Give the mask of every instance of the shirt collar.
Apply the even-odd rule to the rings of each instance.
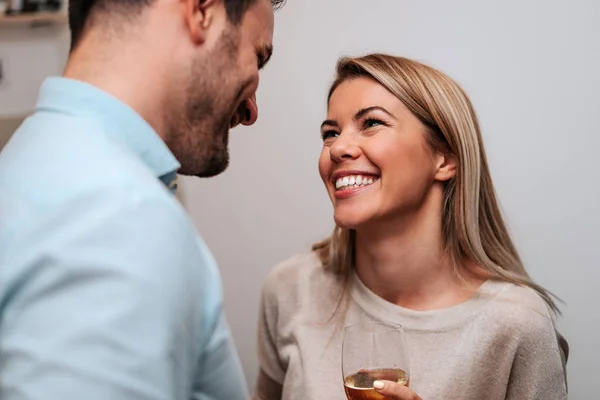
[[[40,90],[36,110],[44,111],[48,110],[71,115],[90,118],[100,124],[108,136],[118,141],[143,161],[148,167],[173,193],[176,189],[176,175],[180,164],[154,129],[136,112],[123,102],[109,94],[89,84],[79,81],[62,77],[50,77],[45,80]]]

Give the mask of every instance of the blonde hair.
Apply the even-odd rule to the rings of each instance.
[[[446,255],[454,265],[458,274],[468,272],[460,261],[467,259],[484,269],[495,279],[532,288],[542,297],[554,312],[561,313],[548,291],[532,281],[525,269],[507,229],[499,208],[486,157],[477,116],[467,94],[455,81],[436,69],[410,59],[382,54],[372,54],[356,58],[343,58],[338,61],[336,78],[329,91],[328,100],[337,87],[344,81],[360,77],[367,77],[373,79],[393,93],[426,127],[428,144],[435,151],[449,152],[457,159],[457,175],[447,183],[444,190],[443,217],[443,236]],[[325,267],[338,276],[347,278],[354,265],[355,231],[336,227],[329,238],[312,246]]]

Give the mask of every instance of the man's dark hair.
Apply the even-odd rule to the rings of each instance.
[[[99,11],[114,11],[121,14],[139,12],[144,6],[148,6],[153,0],[70,0],[68,10],[71,35],[71,50],[77,45],[82,35],[84,28],[91,18],[92,13]],[[234,25],[238,25],[241,21],[245,13],[257,0],[222,0],[225,6],[228,18]],[[286,0],[270,0],[275,10],[284,5]]]

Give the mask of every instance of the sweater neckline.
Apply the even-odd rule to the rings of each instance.
[[[352,297],[365,312],[380,320],[402,325],[404,329],[410,330],[433,331],[441,331],[453,329],[463,325],[477,314],[508,286],[504,283],[496,280],[489,279],[484,282],[470,299],[455,305],[446,308],[426,311],[419,311],[407,308],[391,303],[377,295],[364,285],[356,273],[352,270],[350,278],[350,293]]]

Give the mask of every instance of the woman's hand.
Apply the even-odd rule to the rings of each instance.
[[[391,400],[423,400],[417,394],[407,387],[403,385],[394,382],[388,381],[375,381],[373,386],[376,390],[387,398]]]

